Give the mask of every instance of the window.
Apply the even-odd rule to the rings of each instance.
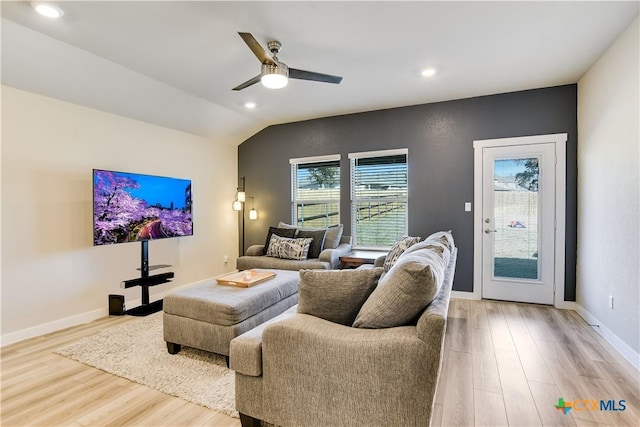
[[[351,176],[351,233],[353,238],[354,246],[376,248],[391,246],[399,237],[407,234],[408,189],[407,171],[407,149],[401,149],[362,153],[349,153]]]
[[[339,207],[340,203],[340,155],[332,155],[290,160],[292,176],[292,223],[301,226],[315,228],[324,228],[340,223]]]

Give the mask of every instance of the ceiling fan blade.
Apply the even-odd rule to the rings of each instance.
[[[276,65],[276,63],[271,56],[250,33],[237,32],[261,63],[265,64]]]
[[[289,68],[289,76],[290,78],[306,80],[317,81],[321,82],[339,84],[343,77],[313,72],[297,69]]]
[[[258,75],[253,78],[239,85],[232,89],[232,90],[237,91],[241,90],[259,82],[261,78],[261,75]]]

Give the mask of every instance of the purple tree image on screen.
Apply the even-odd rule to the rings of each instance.
[[[193,235],[192,211],[191,180],[102,170],[93,170],[94,210],[94,245],[101,245]]]

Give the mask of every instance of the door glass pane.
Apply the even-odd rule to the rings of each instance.
[[[539,279],[539,254],[538,221],[539,203],[538,192],[539,158],[531,158],[494,160],[494,213],[495,217],[494,262],[494,277],[499,277],[521,279]]]

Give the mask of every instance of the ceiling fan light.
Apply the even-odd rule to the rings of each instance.
[[[61,18],[64,14],[63,10],[57,6],[53,4],[33,1],[31,5],[35,11],[44,16],[50,18]]]
[[[285,87],[288,83],[288,67],[283,63],[281,62],[276,65],[264,64],[262,65],[261,74],[261,81],[264,86],[271,89],[279,89]]]

